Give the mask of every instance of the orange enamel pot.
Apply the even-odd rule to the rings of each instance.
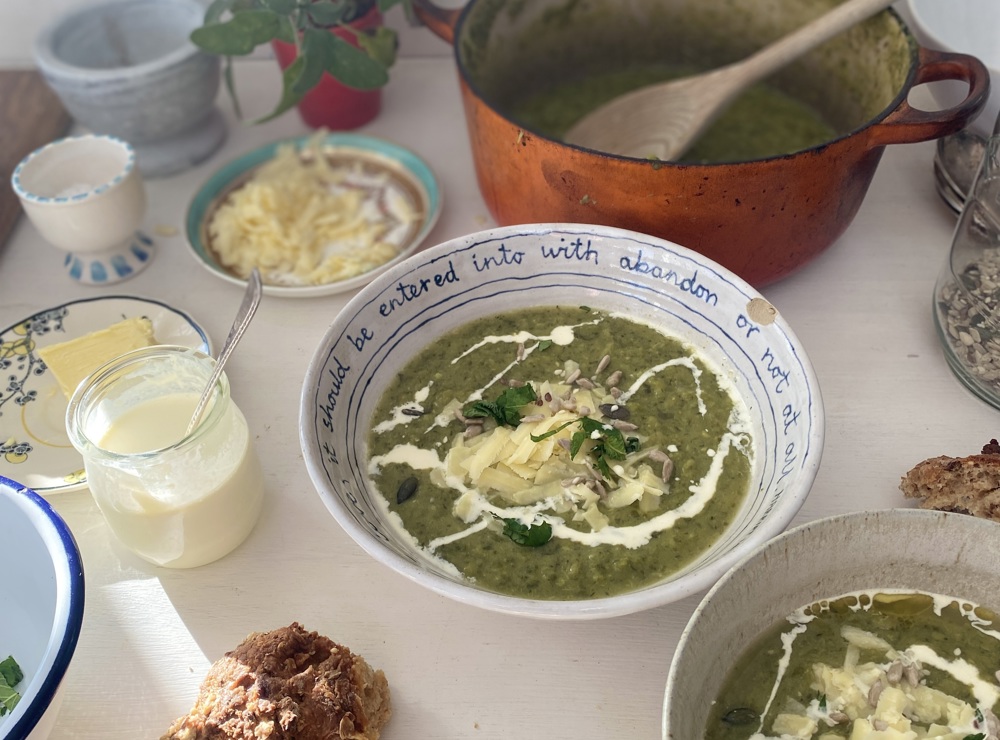
[[[440,8],[428,0],[414,0],[418,15],[433,32],[453,45],[479,188],[493,217],[501,225],[538,222],[573,222],[612,225],[655,235],[703,253],[758,287],[780,279],[805,265],[837,240],[855,217],[886,145],[930,140],[959,131],[982,109],[989,93],[989,72],[976,57],[921,48],[898,15],[888,10],[831,40],[768,80],[768,84],[818,110],[840,133],[827,143],[790,154],[742,162],[684,164],[618,156],[570,145],[532,129],[510,114],[520,97],[561,80],[666,61],[711,68],[739,59],[828,9],[837,0],[770,0],[766,3],[742,3],[728,0],[472,0],[461,10]],[[969,83],[966,97],[951,109],[929,112],[910,107],[906,97],[915,85],[947,78]]]

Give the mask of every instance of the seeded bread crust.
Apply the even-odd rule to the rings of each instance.
[[[901,478],[900,489],[906,497],[918,499],[920,508],[968,514],[1000,522],[1000,445],[995,438],[982,448],[981,454],[962,457],[939,456],[919,463]]]
[[[373,670],[363,658],[327,638],[294,624],[267,633],[251,633],[239,646],[212,665],[203,682],[194,706],[189,714],[176,720],[161,740],[377,740],[391,713],[389,688],[382,670]]]

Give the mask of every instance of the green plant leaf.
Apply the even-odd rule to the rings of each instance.
[[[243,119],[242,111],[235,89],[235,83],[233,75],[233,67],[231,57],[225,57],[223,65],[223,77],[227,92],[232,102],[235,114],[239,119]]]
[[[290,16],[296,10],[297,6],[296,0],[260,0],[261,4],[267,9],[281,16]]]
[[[351,3],[332,3],[328,1],[320,0],[309,4],[306,8],[306,13],[316,28],[330,28],[348,20],[348,12],[351,8]]]
[[[552,526],[546,522],[536,525],[526,525],[513,518],[503,519],[504,525],[503,533],[516,544],[528,547],[539,547],[547,543],[552,537]]]
[[[231,9],[235,0],[214,0],[207,8],[204,17],[204,24],[206,25],[219,22],[224,14]]]
[[[384,86],[388,81],[388,73],[385,67],[362,50],[355,47],[343,39],[330,35],[334,42],[333,49],[334,53],[330,64],[327,69],[334,77],[347,86],[359,89],[374,89]]]
[[[229,21],[205,25],[192,31],[190,38],[193,43],[209,53],[227,56],[240,56],[249,54],[259,45],[269,42],[280,34],[281,26],[281,18],[269,10],[249,10],[235,14]]]
[[[302,71],[298,78],[292,82],[292,92],[300,97],[318,84],[333,58],[333,35],[327,31],[318,29],[306,29],[303,33],[303,42],[299,58],[303,60]]]
[[[301,56],[294,60],[292,64],[283,72],[282,97],[277,106],[271,113],[264,117],[256,120],[254,123],[263,123],[271,120],[281,115],[293,107],[300,101],[302,96],[294,92],[294,83],[300,76],[305,63]]]
[[[297,43],[297,32],[296,27],[293,21],[290,17],[282,17],[276,39],[285,43],[293,45]]]
[[[372,58],[386,68],[392,67],[395,62],[398,44],[396,33],[391,29],[381,26],[373,32],[362,32],[357,34],[356,38],[361,48]]]

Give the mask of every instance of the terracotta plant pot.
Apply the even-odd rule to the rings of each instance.
[[[859,209],[886,144],[930,140],[959,130],[983,107],[990,87],[987,69],[973,57],[921,49],[897,14],[887,10],[815,50],[768,81],[775,87],[815,108],[842,132],[825,144],[788,155],[737,163],[683,164],[617,156],[569,145],[531,130],[508,112],[519,99],[557,81],[613,69],[672,62],[711,68],[736,60],[828,9],[836,0],[783,0],[742,8],[726,0],[601,0],[567,5],[563,0],[472,0],[461,10],[444,10],[427,0],[416,0],[417,12],[431,30],[454,45],[463,100],[479,186],[493,217],[501,224],[559,221],[613,225],[656,235],[705,254],[757,286],[782,278],[811,261],[843,233]],[[910,108],[906,97],[914,85],[944,78],[968,81],[970,93],[954,108],[931,113]]]
[[[302,121],[312,128],[325,128],[331,130],[350,130],[358,128],[374,119],[381,109],[381,89],[362,90],[346,86],[325,72],[319,84],[306,93],[297,106]],[[283,71],[296,59],[297,51],[293,44],[276,40],[271,43],[279,65]],[[377,5],[365,15],[349,25],[358,30],[369,30],[382,26],[382,16]],[[341,28],[333,28],[330,32],[358,47],[354,34]]]

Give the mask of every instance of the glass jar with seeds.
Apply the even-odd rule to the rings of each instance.
[[[935,285],[934,314],[946,357],[956,375],[969,389],[994,406],[1000,409],[1000,119],[987,144],[985,154],[956,227],[949,255]]]

